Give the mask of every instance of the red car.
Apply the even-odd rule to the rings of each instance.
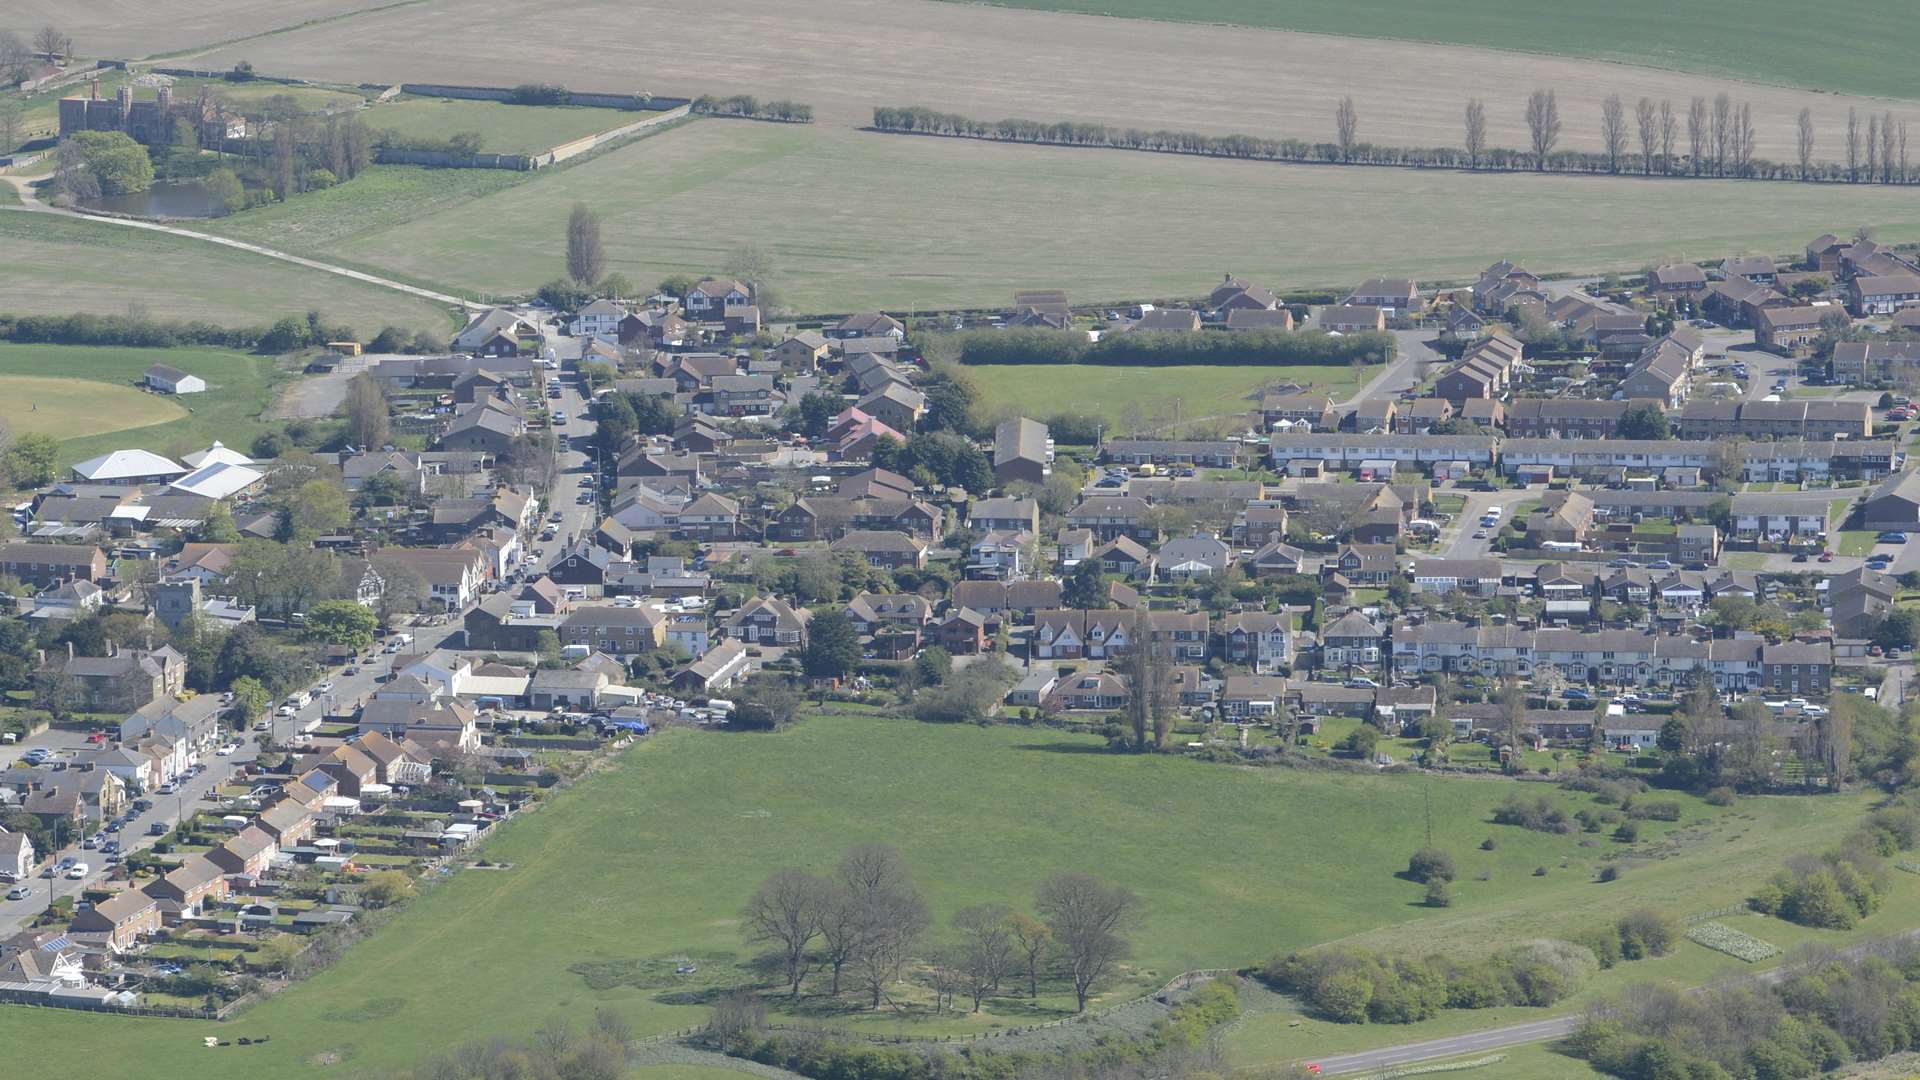
[[[102,731],[95,731],[87,736],[87,743],[94,745],[103,744],[106,740],[106,734]]]
[[[1818,561],[1822,563],[1829,563],[1833,561],[1835,555],[1830,551],[1823,551],[1818,558]]]

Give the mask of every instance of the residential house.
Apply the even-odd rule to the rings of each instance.
[[[750,666],[746,643],[729,639],[718,643],[673,676],[672,685],[679,693],[708,694],[725,690],[746,673]]]
[[[982,531],[1038,532],[1040,515],[1037,502],[1030,498],[1018,497],[976,499],[969,504],[966,521],[969,528]]]
[[[871,417],[898,432],[912,433],[926,410],[926,399],[923,393],[898,383],[890,383],[860,399],[857,407]]]
[[[697,319],[708,320],[720,320],[728,306],[740,306],[753,303],[753,297],[750,287],[736,280],[708,278],[696,284],[683,299],[683,306],[689,315]]]
[[[881,569],[896,569],[904,567],[924,568],[926,561],[927,543],[905,533],[893,530],[851,530],[829,544],[833,552],[855,552],[863,556],[869,565]]]
[[[1290,667],[1294,657],[1294,639],[1291,615],[1257,611],[1228,614],[1222,621],[1223,654],[1230,663],[1247,665],[1257,674],[1265,674]]]
[[[177,696],[184,688],[186,665],[184,657],[169,646],[152,649],[125,649],[110,641],[106,657],[69,656],[62,668],[67,677],[75,681],[79,707],[90,712],[123,712],[135,710],[165,696]]]
[[[1049,475],[1053,453],[1047,425],[1022,417],[1001,422],[995,429],[993,465],[996,480],[1003,485],[1020,482],[1038,485]]]
[[[47,589],[69,581],[101,582],[107,578],[106,554],[96,546],[21,542],[0,543],[0,572],[36,589]]]
[[[142,938],[161,930],[161,911],[158,901],[141,890],[128,888],[75,914],[69,925],[75,934],[98,935],[108,951],[117,954],[136,948]]]
[[[1802,356],[1811,353],[1823,334],[1825,324],[1832,319],[1847,323],[1847,313],[1836,305],[1772,308],[1762,310],[1754,321],[1755,344],[1781,355]]]
[[[724,625],[724,632],[727,637],[754,644],[788,646],[802,646],[805,641],[805,626],[810,614],[803,608],[796,608],[775,596],[760,596],[746,602]]]
[[[1321,636],[1322,665],[1332,669],[1377,669],[1388,654],[1386,631],[1358,611],[1351,611],[1326,626]]]
[[[1199,313],[1191,309],[1179,308],[1158,308],[1145,312],[1128,327],[1130,331],[1191,333],[1200,331],[1202,323]]]
[[[1880,530],[1903,530],[1920,528],[1920,473],[1909,470],[1888,476],[1865,501],[1862,514],[1864,528]]]
[[[1388,315],[1382,307],[1371,305],[1343,305],[1322,307],[1317,314],[1318,325],[1325,331],[1332,333],[1378,332],[1385,330]]]
[[[1341,302],[1347,306],[1371,306],[1381,309],[1388,318],[1401,318],[1418,314],[1424,306],[1417,284],[1409,279],[1370,278],[1364,281]]]
[[[1146,500],[1135,496],[1093,496],[1085,499],[1067,513],[1067,528],[1089,530],[1097,541],[1105,542],[1124,536],[1145,544],[1157,543],[1160,538],[1155,516]]]
[[[1350,543],[1341,547],[1337,555],[1323,566],[1323,573],[1338,573],[1354,586],[1384,587],[1396,572],[1397,551],[1394,544]]]
[[[1829,528],[1828,505],[1824,499],[1810,501],[1791,497],[1756,493],[1743,493],[1732,496],[1730,517],[1733,536],[1743,540],[1766,540],[1781,542],[1792,540],[1824,537]]]
[[[1850,281],[1847,287],[1854,316],[1862,317],[1891,314],[1902,308],[1920,304],[1920,274],[1903,273],[1885,275],[1857,276]]]
[[[1233,563],[1233,552],[1231,547],[1214,536],[1197,534],[1170,540],[1154,555],[1151,575],[1158,580],[1187,580],[1210,577],[1226,571]]]
[[[580,606],[560,620],[558,631],[562,646],[584,645],[593,651],[619,657],[628,657],[660,648],[665,642],[666,619],[659,609],[651,605],[621,606],[598,604]]]
[[[1498,593],[1504,574],[1501,564],[1497,559],[1414,559],[1413,591],[1445,595],[1456,592],[1490,599]]]
[[[685,538],[702,541],[730,541],[740,537],[740,508],[738,502],[731,498],[713,493],[704,493],[678,509],[678,532]]]
[[[1690,298],[1705,291],[1708,283],[1705,271],[1697,265],[1689,263],[1656,266],[1648,275],[1648,288],[1655,296],[1669,300]]]
[[[1292,394],[1270,393],[1262,396],[1260,408],[1263,423],[1267,430],[1276,429],[1283,422],[1292,430],[1305,422],[1308,431],[1331,431],[1339,428],[1340,416],[1331,398],[1323,394]]]

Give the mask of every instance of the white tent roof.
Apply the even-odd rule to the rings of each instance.
[[[167,458],[143,449],[121,449],[87,460],[73,466],[73,472],[82,479],[93,481],[108,481],[177,475],[187,472],[184,467]]]
[[[183,493],[215,499],[225,498],[251,487],[264,478],[264,474],[244,465],[215,462],[196,469],[188,475],[173,482],[169,487]]]
[[[183,456],[182,461],[189,468],[199,469],[210,464],[224,464],[245,466],[255,464],[249,457],[225,446],[220,441],[216,441],[207,449]]]

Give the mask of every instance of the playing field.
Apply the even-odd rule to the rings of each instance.
[[[195,61],[220,70],[244,58],[261,70],[325,80],[475,82],[475,71],[512,71],[512,81],[542,81],[615,92],[749,94],[809,102],[823,124],[867,124],[874,105],[917,104],[990,119],[1011,116],[1329,140],[1335,105],[1344,94],[1356,98],[1362,140],[1421,146],[1460,144],[1463,108],[1471,97],[1486,101],[1492,145],[1525,146],[1524,107],[1530,89],[1551,86],[1558,94],[1565,146],[1598,146],[1601,103],[1608,94],[1672,98],[1684,114],[1688,99],[1725,92],[1751,103],[1760,157],[1793,157],[1795,118],[1802,107],[1813,109],[1825,157],[1837,156],[1847,107],[1880,112],[1888,103],[1782,87],[1789,64],[1750,63],[1741,36],[1768,33],[1787,48],[1799,39],[1804,20],[1788,15],[1766,28],[1729,0],[1709,5],[1732,16],[1702,19],[1698,4],[1684,9],[1690,27],[1707,26],[1707,37],[1691,39],[1705,56],[1719,49],[1748,81],[1482,48],[1179,23],[1157,23],[914,0],[742,0],[692,34],[658,32],[686,18],[676,0],[571,0],[542,9],[545,16],[593,29],[593,48],[581,48],[569,34],[544,38],[512,32],[525,17],[516,0],[432,0],[215,49]],[[1878,85],[1904,95],[1914,31],[1904,25],[1872,46],[1887,62]],[[1413,0],[1378,0],[1375,16],[1337,8],[1355,26],[1387,20],[1414,6]],[[1857,25],[1837,19],[1819,35],[1847,46],[1833,68],[1854,62]],[[1605,27],[1597,39],[1616,44],[1634,36],[1606,23],[1609,3],[1582,16]],[[1524,21],[1546,26],[1568,5],[1540,5]],[[1876,0],[1872,7],[1901,19],[1895,0]],[[1669,35],[1621,47],[1663,49]],[[1632,8],[1649,12],[1659,0],[1633,0]],[[1765,0],[1764,9],[1788,11],[1786,0]],[[1520,0],[1499,0],[1484,8],[1510,10]]]
[[[1913,97],[1910,58],[1920,47],[1920,32],[1903,0],[1862,0],[1848,5],[1847,21],[1811,27],[1797,17],[1804,8],[1792,0],[1722,0],[1680,5],[1664,0],[1611,0],[1604,4],[1542,4],[1521,0],[1204,0],[989,0],[995,6],[1158,20],[1183,21],[1484,47],[1593,59],[1849,93]]]
[[[318,309],[333,323],[349,325],[368,338],[386,324],[441,334],[457,323],[436,304],[401,293],[275,260],[184,238],[106,224],[36,213],[4,212],[0,220],[0,311],[19,314],[124,313],[136,308],[161,319],[200,319],[228,325],[265,325],[281,317]]]
[[[484,101],[408,97],[381,104],[365,113],[363,120],[374,130],[392,130],[406,137],[444,139],[462,131],[480,134],[482,149],[488,152],[530,154],[644,118],[646,113],[603,108],[526,106]]]
[[[0,374],[0,400],[7,402],[6,421],[13,434],[45,434],[67,439],[169,422],[187,414],[174,400],[126,386],[109,386],[77,377],[46,377]],[[8,370],[5,360],[0,357],[0,371]]]
[[[1669,258],[1716,258],[1732,252],[1796,252],[1821,231],[1871,224],[1884,242],[1920,239],[1920,198],[1892,188],[1460,173],[1274,164],[870,134],[828,128],[703,119],[482,196],[435,201],[383,197],[365,214],[352,184],[262,215],[243,214],[213,225],[222,232],[469,292],[526,292],[563,272],[566,215],[577,200],[600,212],[611,268],[645,284],[675,273],[715,273],[741,245],[761,245],[774,255],[776,283],[790,308],[813,312],[1009,304],[1015,289],[1059,287],[1081,302],[1200,295],[1227,270],[1279,287],[1346,287],[1369,275],[1403,273],[1425,280],[1469,278],[1500,256],[1542,270],[1635,270]]]
[[[1347,366],[1201,366],[1037,365],[975,365],[965,369],[981,392],[987,416],[1070,412],[1098,416],[1114,422],[1133,418],[1170,426],[1177,419],[1196,422],[1242,414],[1256,406],[1260,389],[1280,383],[1299,383],[1343,401],[1381,368],[1353,369]]]
[[[1503,782],[1231,768],[1164,756],[1109,755],[1099,740],[1040,728],[937,727],[874,716],[810,719],[783,736],[670,731],[506,830],[484,852],[512,869],[470,871],[435,889],[332,969],[218,1028],[224,1038],[271,1036],[267,1045],[209,1054],[198,1043],[212,1025],[0,1009],[0,1043],[37,1060],[61,1050],[71,1070],[110,1075],[138,1063],[151,1075],[226,1078],[291,1075],[326,1053],[353,1070],[384,1070],[445,1045],[484,1016],[488,1033],[518,1037],[555,1012],[579,1018],[604,1005],[621,1011],[644,1034],[698,1023],[713,989],[740,984],[754,948],[742,941],[737,912],[757,882],[775,866],[829,867],[849,843],[884,840],[902,851],[942,922],[961,905],[992,900],[1029,908],[1034,887],[1057,868],[1093,871],[1136,890],[1144,905],[1126,977],[1106,995],[1120,998],[1186,969],[1258,962],[1274,951],[1373,931],[1387,947],[1483,949],[1609,916],[1638,901],[1689,912],[1734,902],[1788,850],[1816,849],[1849,825],[1865,799],[1744,800],[1730,813],[1686,799],[1683,823],[1641,843],[1651,856],[1612,887],[1592,884],[1595,866],[1618,846],[1488,825],[1488,812],[1510,789]],[[1420,887],[1393,876],[1423,841],[1429,796],[1434,840],[1462,862],[1457,906],[1440,912],[1419,904]],[[833,1015],[875,1031],[964,1031],[999,1022],[994,1013],[931,1020],[902,992],[908,1011],[876,1018],[852,1008]],[[1056,1014],[1068,1001],[1058,983],[1044,987],[1039,1010],[1014,1000],[993,1005],[1018,1023]],[[1719,954],[1643,963],[1637,975],[1701,977]],[[1898,875],[1893,912],[1914,885]],[[602,990],[569,968],[590,963]],[[697,975],[672,975],[683,958],[697,963]],[[1496,851],[1477,848],[1490,832],[1500,836]]]
[[[0,344],[0,400],[7,402],[5,417],[12,430],[44,432],[62,439],[60,461],[66,465],[116,448],[139,447],[171,457],[203,448],[217,439],[244,451],[267,426],[259,420],[281,380],[271,360],[221,349],[164,349]],[[205,392],[170,398],[134,389],[146,368],[156,363],[166,363],[202,377],[210,387]]]

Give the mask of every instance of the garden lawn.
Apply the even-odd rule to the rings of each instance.
[[[229,326],[264,326],[279,318],[319,309],[331,324],[347,324],[368,339],[385,324],[446,335],[458,325],[452,313],[424,299],[277,260],[187,238],[47,214],[0,211],[0,311],[12,314],[124,314],[136,308],[159,320],[203,320]]]
[[[672,730],[642,745],[531,816],[506,825],[481,853],[513,869],[466,872],[435,888],[334,967],[223,1026],[20,1009],[0,1010],[0,1043],[33,1060],[57,1053],[72,1071],[222,1078],[292,1075],[318,1055],[334,1054],[350,1073],[387,1071],[469,1032],[522,1037],[554,1013],[582,1020],[603,1005],[625,1014],[641,1034],[683,1028],[703,1020],[710,992],[746,981],[741,964],[759,950],[743,942],[738,911],[757,883],[776,866],[827,870],[850,844],[879,840],[899,847],[943,924],[958,906],[994,900],[1029,909],[1034,888],[1056,869],[1092,871],[1136,890],[1143,904],[1130,967],[1105,1000],[1123,999],[1184,969],[1257,963],[1275,951],[1337,939],[1395,948],[1482,950],[1646,903],[1686,912],[1735,901],[1787,851],[1825,846],[1863,811],[1865,799],[1752,800],[1722,812],[1686,798],[1683,824],[1652,826],[1644,851],[1674,850],[1607,886],[1592,884],[1600,859],[1620,846],[1487,825],[1490,809],[1512,789],[1499,781],[1225,767],[1173,757],[1107,754],[1102,740],[1034,727],[938,727],[868,715],[811,718],[782,736]],[[1035,1009],[1018,1000],[994,1001],[988,1014],[931,1020],[917,1007],[873,1019],[848,1001],[833,1018],[875,1031],[961,1031],[1058,1015],[1069,999],[1054,982]],[[1434,840],[1462,863],[1456,906],[1442,911],[1420,905],[1421,886],[1394,877],[1421,842],[1430,795]],[[271,1036],[271,1043],[242,1054],[207,1055],[198,1040],[210,1032]],[[1698,965],[1645,963],[1643,973],[1695,976],[1738,961],[1702,949]],[[1904,926],[1915,884],[1902,877],[1879,925]],[[597,990],[569,966],[596,963]],[[672,975],[682,957],[699,963],[696,976]],[[1497,851],[1475,846],[1497,832]]]
[[[1182,422],[1246,413],[1258,407],[1259,391],[1265,386],[1292,381],[1307,385],[1338,400],[1351,396],[1359,385],[1379,372],[1378,367],[1363,369],[1359,374],[1345,365],[1241,366],[1171,365],[1032,365],[975,365],[965,369],[980,390],[987,413],[1014,412],[1039,417],[1054,413],[1087,414],[1118,422],[1132,411],[1139,419],[1172,422],[1175,402]]]
[[[1328,34],[1477,46],[1608,61],[1842,92],[1912,98],[1909,59],[1920,46],[1920,36],[1902,0],[1857,0],[1844,24],[1808,26],[1798,17],[1803,9],[1791,0],[1715,0],[1679,6],[1663,0],[1614,0],[1604,5],[1540,5],[1521,0],[1374,0],[1359,7],[1343,0],[1028,0],[992,0],[999,6],[1165,20],[1232,24]]]
[[[1344,288],[1371,274],[1409,274],[1426,281],[1472,278],[1497,254],[1546,270],[1631,270],[1674,250],[1794,252],[1837,219],[1871,224],[1887,243],[1920,239],[1920,203],[1898,188],[1707,182],[1320,167],[873,134],[831,127],[702,119],[444,209],[425,204],[407,219],[341,240],[289,238],[291,248],[458,291],[529,292],[563,271],[566,216],[577,201],[601,214],[609,267],[642,284],[676,274],[719,274],[746,245],[766,249],[783,304],[799,312],[1006,306],[1017,288],[1063,288],[1078,303],[1202,295],[1226,268],[1277,289]],[[289,225],[311,204],[320,218],[339,213],[338,205],[295,202]],[[1384,208],[1356,219],[1350,208],[1360,204]]]
[[[172,457],[204,448],[217,439],[244,452],[269,425],[260,420],[282,378],[271,359],[228,350],[188,348],[168,349],[0,344],[0,392],[11,405],[6,416],[16,431],[41,431],[61,437],[61,465],[67,465],[117,448],[138,447]],[[206,392],[172,398],[134,390],[147,366],[162,362],[201,376],[209,384]]]
[[[1862,557],[1871,554],[1876,544],[1877,532],[1872,530],[1844,530],[1839,533],[1840,541],[1837,553],[1844,556]]]
[[[574,140],[645,118],[648,112],[577,106],[529,106],[479,100],[403,97],[377,105],[362,117],[373,130],[391,130],[407,138],[444,140],[457,133],[470,132],[479,135],[483,152],[535,154]]]

